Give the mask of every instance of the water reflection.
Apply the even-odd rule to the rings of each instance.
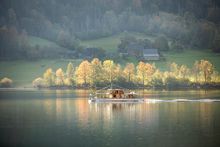
[[[89,104],[87,99],[88,91],[74,91],[70,90],[66,91],[44,91],[38,94],[40,98],[9,99],[0,99],[0,140],[4,140],[6,145],[10,145],[10,140],[3,136],[14,136],[14,140],[13,145],[16,146],[16,142],[30,143],[35,140],[42,143],[46,140],[53,140],[53,138],[61,138],[60,143],[71,142],[80,146],[84,146],[89,142],[91,146],[100,143],[102,147],[107,144],[110,146],[121,146],[122,140],[126,140],[127,146],[162,146],[164,143],[168,146],[173,146],[193,144],[196,146],[204,145],[205,146],[212,146],[219,142],[220,122],[220,102],[170,102],[148,103],[120,103],[116,104],[110,103],[93,103]],[[199,92],[197,96],[201,98],[200,94],[211,99],[217,95],[217,92],[202,94]],[[162,93],[161,99],[166,99]],[[194,91],[188,95],[195,95]],[[180,94],[180,92],[176,92],[174,95]],[[16,96],[16,93],[13,94],[9,96]],[[158,98],[160,98],[159,94],[157,93]],[[55,144],[50,143],[50,146]],[[45,134],[42,136],[39,134]],[[26,92],[24,95],[27,96]]]
[[[113,125],[115,119],[120,119],[126,122],[135,122],[147,126],[153,125],[158,127],[160,125],[159,121],[162,119],[166,119],[169,124],[172,125],[184,122],[184,123],[188,123],[191,121],[199,125],[204,132],[207,132],[207,126],[211,126],[213,122],[213,113],[215,110],[212,103],[203,103],[199,102],[193,103],[184,102],[162,103],[142,103],[126,104],[122,103],[117,104],[109,103],[93,103],[89,104],[87,99],[83,98],[79,98],[75,99],[68,98],[64,99],[60,98],[54,99],[46,99],[35,103],[34,105],[40,105],[41,102],[44,108],[40,111],[44,111],[46,116],[47,116],[53,120],[55,120],[59,123],[71,124],[75,118],[80,128],[88,128],[89,123],[95,124],[99,124],[101,121],[105,126],[109,126]],[[193,120],[188,119],[190,116]]]

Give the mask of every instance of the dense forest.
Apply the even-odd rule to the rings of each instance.
[[[30,46],[27,40],[29,36],[35,36],[49,40],[54,42],[68,51],[80,51],[82,47],[80,45],[80,40],[86,40],[108,36],[127,31],[144,33],[147,35],[160,36],[164,36],[169,39],[185,48],[200,49],[212,49],[213,52],[220,52],[220,29],[219,25],[220,21],[220,1],[216,0],[119,0],[36,0],[2,0],[0,3],[0,59],[7,59],[11,57],[16,58],[20,57],[29,58],[35,57],[38,54],[45,55],[44,49],[40,49],[39,46]],[[50,49],[48,53],[52,52]]]

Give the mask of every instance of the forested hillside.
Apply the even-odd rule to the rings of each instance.
[[[87,40],[109,36],[125,31],[140,32],[149,35],[160,36],[162,35],[180,44],[186,48],[207,49],[211,49],[215,52],[219,52],[220,46],[220,29],[219,25],[220,19],[220,1],[216,0],[18,0],[2,0],[0,3],[0,30],[1,58],[6,58],[11,56],[18,57],[23,56],[28,57],[35,54],[33,52],[39,50],[38,46],[31,46],[27,40],[28,36],[34,36],[46,39],[54,42],[62,48],[68,49],[71,51],[80,51],[80,40]],[[30,47],[34,51],[30,52]],[[10,54],[15,51],[15,54]]]

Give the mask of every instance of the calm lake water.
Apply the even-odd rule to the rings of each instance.
[[[145,97],[153,99],[166,100],[157,102],[141,103],[114,104],[108,103],[93,103],[89,104],[87,98],[89,91],[77,90],[44,90],[40,91],[30,90],[0,90],[0,147],[9,146],[16,147],[20,146],[31,147],[50,147],[66,146],[77,147],[102,147],[106,146],[115,147],[185,147],[189,146],[196,147],[220,147],[220,101],[220,91],[215,90],[211,91],[175,91],[171,92],[163,91],[145,91]],[[194,101],[175,102],[174,99],[185,99]]]

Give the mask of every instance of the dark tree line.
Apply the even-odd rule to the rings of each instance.
[[[61,46],[73,50],[77,49],[78,45],[78,39],[92,39],[110,35],[125,31],[130,31],[143,32],[147,34],[154,35],[163,34],[168,37],[173,39],[181,45],[200,48],[214,48],[213,50],[218,52],[220,47],[216,40],[219,40],[219,28],[217,25],[220,21],[220,2],[217,0],[119,0],[39,0],[2,0],[0,3],[0,27],[15,28],[17,32],[27,32],[27,34],[44,38],[55,42]]]
[[[13,25],[20,29],[26,29],[27,32],[33,35],[45,37],[49,39],[56,40],[56,36],[61,29],[68,32],[72,35],[78,36],[82,38],[88,38],[88,33],[92,34],[96,36],[95,32],[98,30],[102,32],[103,35],[110,33],[119,31],[125,29],[129,29],[129,27],[122,23],[118,22],[118,20],[129,20],[128,17],[136,16],[138,20],[138,16],[146,16],[156,14],[160,11],[162,11],[180,15],[184,16],[183,15],[187,12],[193,15],[197,18],[209,19],[214,22],[218,23],[220,19],[219,14],[219,2],[216,0],[119,0],[71,0],[18,0],[20,1],[12,0],[2,0],[0,7],[0,24],[3,25],[7,24],[9,25]],[[112,26],[119,24],[124,27],[119,27],[115,28]],[[106,28],[111,28],[110,32],[106,32]],[[87,33],[87,35],[83,35],[83,33]]]

